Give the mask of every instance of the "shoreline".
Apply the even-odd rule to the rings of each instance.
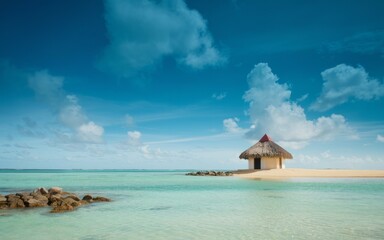
[[[243,178],[253,179],[286,178],[384,178],[384,170],[359,170],[337,169],[281,169],[259,170],[250,170],[241,170],[233,171],[233,176]]]

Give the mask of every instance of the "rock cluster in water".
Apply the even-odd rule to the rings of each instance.
[[[193,176],[232,176],[233,174],[233,172],[227,171],[226,172],[220,171],[198,171],[196,172],[191,172],[186,174],[186,175]]]
[[[44,207],[48,206],[52,207],[51,213],[58,213],[62,212],[71,211],[82,205],[86,205],[95,202],[108,202],[112,200],[104,197],[93,197],[90,195],[84,195],[81,200],[77,195],[73,193],[65,192],[59,187],[53,187],[48,190],[45,188],[38,188],[31,192],[24,192],[13,194],[9,194],[4,196],[0,194],[0,209],[30,208],[37,207]]]

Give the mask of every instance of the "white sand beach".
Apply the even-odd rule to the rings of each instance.
[[[245,178],[255,179],[266,178],[294,178],[298,177],[313,178],[384,178],[384,170],[364,170],[330,169],[273,169],[269,170],[242,170],[234,171],[234,176]]]

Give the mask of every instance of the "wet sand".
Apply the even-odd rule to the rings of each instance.
[[[255,179],[266,178],[296,178],[300,177],[311,178],[384,178],[384,170],[354,170],[332,169],[273,169],[269,170],[238,170],[233,172],[235,176],[245,178]]]

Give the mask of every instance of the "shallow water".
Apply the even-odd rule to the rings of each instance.
[[[86,193],[108,197],[114,200],[110,203],[99,203],[79,208],[76,211],[62,214],[50,214],[48,208],[21,210],[0,210],[0,239],[151,239],[313,239],[384,239],[384,179],[298,179],[269,181],[265,180],[251,180],[232,177],[201,177],[185,176],[183,171],[90,171],[0,170],[0,193],[4,194],[12,192],[29,191],[37,187],[61,186],[67,191],[82,195]]]

